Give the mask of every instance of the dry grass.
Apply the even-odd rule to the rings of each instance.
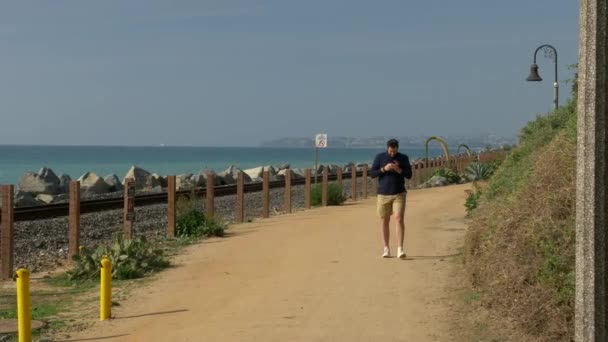
[[[574,259],[575,175],[575,144],[564,135],[559,135],[549,144],[531,155],[531,173],[524,185],[514,192],[507,192],[490,200],[482,198],[478,209],[474,212],[471,226],[466,240],[465,257],[472,284],[483,293],[483,305],[501,313],[535,341],[569,341],[573,335]]]

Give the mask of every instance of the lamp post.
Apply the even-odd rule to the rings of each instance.
[[[535,50],[534,54],[533,63],[530,68],[530,75],[526,79],[527,81],[534,82],[539,82],[543,80],[538,73],[538,65],[536,64],[537,54],[542,48],[546,58],[551,59],[554,63],[555,72],[554,91],[554,110],[557,110],[558,106],[559,87],[558,78],[558,71],[557,69],[558,57],[556,49],[553,46],[545,44],[540,46]]]

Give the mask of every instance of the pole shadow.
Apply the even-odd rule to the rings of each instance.
[[[160,312],[150,313],[135,315],[119,317],[115,317],[112,319],[117,320],[123,319],[138,318],[150,316],[160,315],[178,313],[190,311],[187,309],[179,309],[177,310],[168,311]]]
[[[120,335],[116,335],[99,337],[87,338],[74,339],[66,340],[53,340],[53,342],[71,342],[90,341],[95,341],[104,340],[122,337],[129,336],[129,334],[122,334]]]

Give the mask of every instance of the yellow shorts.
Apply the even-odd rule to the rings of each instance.
[[[406,192],[402,192],[402,193],[394,195],[377,195],[377,212],[380,218],[384,218],[389,217],[394,213],[398,213],[402,218],[404,215],[406,204]]]

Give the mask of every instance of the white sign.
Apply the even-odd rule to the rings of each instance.
[[[327,146],[327,134],[317,134],[315,138],[315,146],[318,148],[326,148]]]

